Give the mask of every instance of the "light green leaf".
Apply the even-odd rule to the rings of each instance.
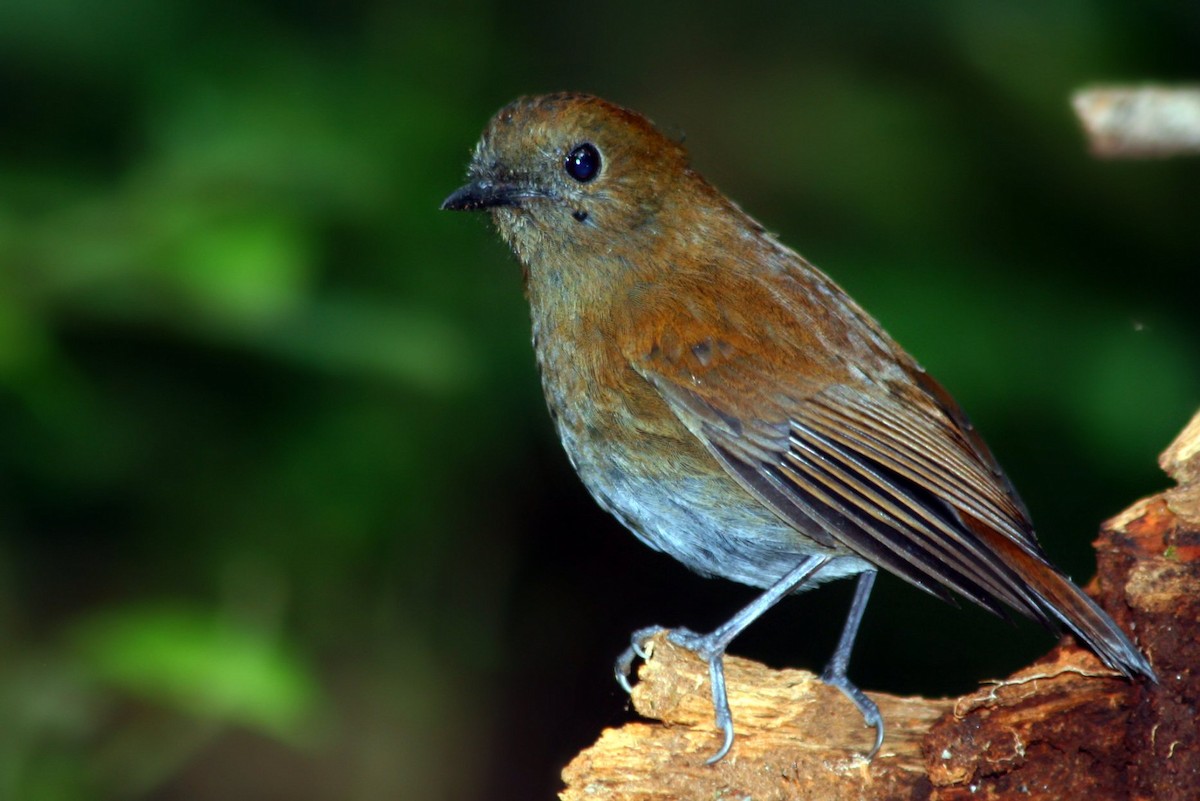
[[[81,662],[101,682],[200,718],[245,726],[285,739],[295,739],[313,712],[317,691],[307,668],[270,637],[237,624],[214,612],[162,606],[143,606],[102,613],[80,624],[74,634]]]

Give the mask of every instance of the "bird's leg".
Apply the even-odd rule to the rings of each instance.
[[[733,743],[734,731],[726,690],[723,666],[723,655],[731,641],[752,622],[810,577],[830,559],[826,555],[813,555],[807,557],[762,594],[715,630],[706,634],[698,634],[685,628],[668,630],[668,639],[673,643],[692,652],[708,663],[716,726],[723,732],[724,740],[720,749],[706,761],[710,765],[724,758]],[[638,630],[631,636],[631,644],[616,661],[617,680],[628,690],[628,678],[634,659],[644,655],[644,644],[650,637],[665,629],[655,626]]]
[[[856,705],[867,725],[875,727],[876,733],[873,747],[867,755],[868,760],[872,759],[881,748],[884,734],[884,723],[877,705],[847,678],[847,672],[850,656],[876,576],[876,571],[872,569],[860,573],[849,612],[836,648],[821,676],[822,681],[840,690]]]

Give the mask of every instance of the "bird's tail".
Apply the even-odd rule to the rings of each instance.
[[[1030,608],[1025,610],[1045,624],[1056,628],[1059,622],[1068,628],[1108,665],[1128,677],[1142,676],[1156,682],[1157,678],[1150,663],[1109,615],[1064,575],[1040,556],[1031,553],[999,532],[992,529],[989,533],[990,545],[1003,555],[1004,560],[1030,589]]]

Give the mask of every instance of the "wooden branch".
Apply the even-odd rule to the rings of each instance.
[[[1196,705],[1200,697],[1200,417],[1199,413],[1159,461],[1179,486],[1141,501],[1105,524],[1097,541],[1098,573],[1088,590],[1138,642],[1158,671],[1159,685],[1125,681],[1068,637],[1039,662],[959,699],[904,698],[872,693],[888,725],[883,751],[869,764],[862,757],[873,737],[852,704],[809,672],[771,669],[745,659],[726,657],[727,684],[738,735],[731,754],[714,766],[704,764],[721,742],[713,723],[706,666],[661,637],[655,638],[632,695],[635,709],[648,720],[607,731],[564,769],[563,801],[643,801],[673,799],[821,799],[1045,800],[1190,799],[1200,798],[1200,748],[1197,743]]]
[[[1139,88],[1119,87],[1098,87],[1078,91],[1072,98],[1072,105],[1088,137],[1092,154],[1101,158],[1156,158],[1188,154],[1200,154],[1200,87],[1171,88],[1148,86]]]

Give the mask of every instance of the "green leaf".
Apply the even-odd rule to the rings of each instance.
[[[295,740],[313,713],[317,692],[308,668],[268,636],[209,611],[159,606],[142,606],[102,613],[80,624],[73,634],[82,665],[102,683],[202,719],[241,725],[287,740]]]

